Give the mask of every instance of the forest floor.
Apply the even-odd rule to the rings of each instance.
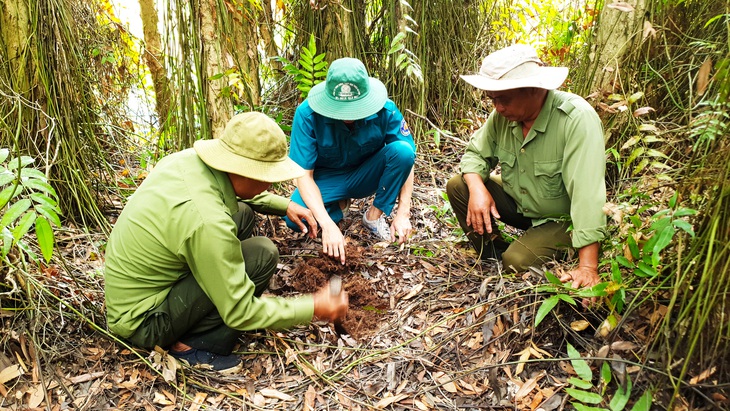
[[[282,259],[268,293],[287,296],[310,292],[325,284],[332,275],[340,275],[352,306],[342,327],[320,322],[284,331],[245,332],[236,351],[245,363],[238,375],[225,376],[180,365],[163,350],[147,351],[135,349],[109,335],[105,329],[103,300],[103,235],[67,226],[58,233],[59,263],[46,268],[25,285],[38,297],[24,310],[0,310],[0,410],[229,410],[252,409],[341,410],[395,409],[410,410],[448,409],[453,410],[485,409],[560,410],[573,399],[565,392],[576,372],[567,354],[568,342],[587,359],[576,364],[590,364],[595,383],[602,362],[597,358],[612,358],[613,373],[636,382],[658,312],[640,311],[606,335],[600,329],[609,312],[601,302],[590,308],[559,302],[536,328],[534,324],[539,305],[551,294],[538,292],[535,285],[546,282],[543,275],[535,273],[506,274],[497,262],[480,262],[463,237],[457,236],[442,192],[458,161],[455,156],[419,158],[412,211],[415,234],[405,246],[374,242],[363,229],[360,218],[368,203],[358,199],[340,226],[349,239],[345,266],[321,255],[321,243],[288,230],[279,218],[262,217],[258,230],[278,245]]]

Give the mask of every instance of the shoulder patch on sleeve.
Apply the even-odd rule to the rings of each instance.
[[[576,108],[575,104],[571,101],[565,101],[557,108],[565,114],[569,116]]]
[[[404,136],[407,136],[411,134],[409,127],[405,119],[404,118],[401,122],[400,127],[400,134]]]

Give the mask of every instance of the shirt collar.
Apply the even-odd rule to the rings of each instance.
[[[230,210],[231,214],[235,214],[238,210],[238,201],[231,182],[226,172],[211,168],[206,163],[206,165],[210,170],[222,194],[222,199],[224,203]]]
[[[553,106],[555,102],[555,94],[554,90],[548,90],[546,97],[540,112],[538,116],[533,124],[531,129],[539,133],[544,133],[546,130],[552,114],[553,112]]]

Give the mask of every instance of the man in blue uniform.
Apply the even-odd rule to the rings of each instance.
[[[305,174],[296,180],[297,188],[291,197],[293,201],[310,209],[322,230],[322,243],[325,254],[345,262],[345,239],[337,224],[348,209],[351,199],[368,197],[374,194],[373,203],[363,215],[363,224],[380,240],[403,243],[411,233],[410,212],[415,156],[415,145],[408,126],[398,108],[387,96],[387,91],[382,82],[369,76],[362,61],[352,58],[342,58],[331,63],[326,81],[312,88],[307,98],[296,110],[292,129],[290,157],[305,170]],[[398,201],[398,207],[390,225],[386,220]],[[287,224],[295,230],[299,226],[287,218]]]

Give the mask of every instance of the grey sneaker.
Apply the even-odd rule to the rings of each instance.
[[[380,240],[385,241],[389,241],[391,240],[389,224],[387,222],[385,218],[385,214],[382,214],[379,218],[374,221],[368,220],[366,216],[367,212],[363,216],[362,220],[363,224],[368,230],[372,232],[374,236]]]

